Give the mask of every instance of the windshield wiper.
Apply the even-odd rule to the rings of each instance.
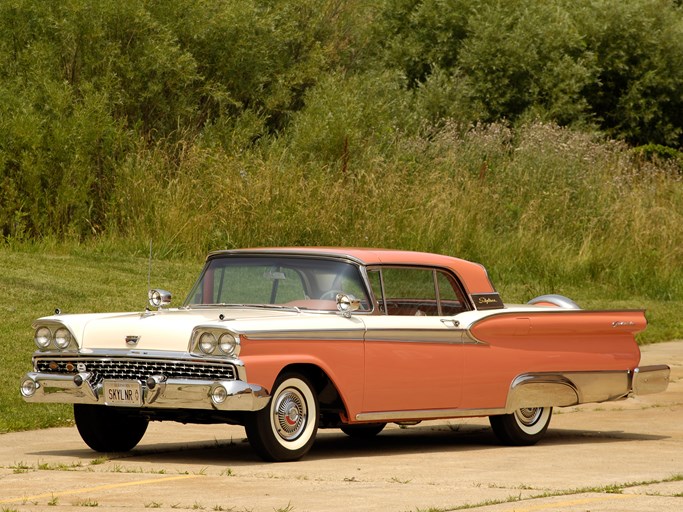
[[[213,303],[211,304],[190,304],[186,306],[189,308],[206,307],[237,308],[247,308],[270,309],[278,309],[292,311],[301,312],[301,308],[294,306],[289,306],[274,304],[246,304],[224,303]]]

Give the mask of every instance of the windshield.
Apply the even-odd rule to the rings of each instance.
[[[370,311],[370,301],[358,267],[348,262],[316,258],[277,256],[224,256],[210,259],[205,267],[200,278],[185,301],[185,306],[204,305],[272,305],[331,311],[336,311],[336,294],[341,293],[350,294],[361,300],[361,311]]]

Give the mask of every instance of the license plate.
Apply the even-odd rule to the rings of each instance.
[[[105,405],[118,406],[141,407],[142,403],[142,399],[141,384],[137,381],[104,381],[103,385]]]

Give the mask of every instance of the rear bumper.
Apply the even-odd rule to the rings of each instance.
[[[636,368],[633,373],[632,386],[632,393],[635,395],[641,395],[657,393],[665,391],[668,386],[670,378],[670,367],[667,365],[654,365]]]
[[[140,384],[141,397],[139,407],[146,408],[215,410],[224,411],[257,411],[266,406],[270,397],[263,387],[238,380],[163,379],[159,379],[152,388],[144,382]],[[68,403],[114,405],[123,404],[108,404],[104,394],[103,380],[92,385],[90,380],[91,374],[64,375],[39,372],[28,372],[21,381],[21,392],[23,399],[28,402],[45,403]]]

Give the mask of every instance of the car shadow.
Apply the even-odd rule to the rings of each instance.
[[[505,450],[510,448],[501,445],[488,426],[480,425],[430,425],[405,428],[389,428],[373,438],[367,439],[349,437],[337,429],[320,430],[315,443],[305,460],[313,460],[386,457],[395,455],[439,453],[447,452],[458,453],[486,450]],[[176,442],[146,444],[143,437],[141,444],[128,453],[99,454],[85,447],[81,450],[52,450],[29,453],[36,456],[60,456],[93,461],[103,456],[108,460],[117,460],[129,462],[160,464],[166,463],[196,465],[204,467],[213,465],[225,467],[227,462],[232,466],[262,464],[260,460],[244,437],[222,440],[217,439],[182,443]],[[669,438],[665,436],[622,431],[593,431],[550,428],[538,446],[550,446],[598,444],[631,441],[655,441]]]

